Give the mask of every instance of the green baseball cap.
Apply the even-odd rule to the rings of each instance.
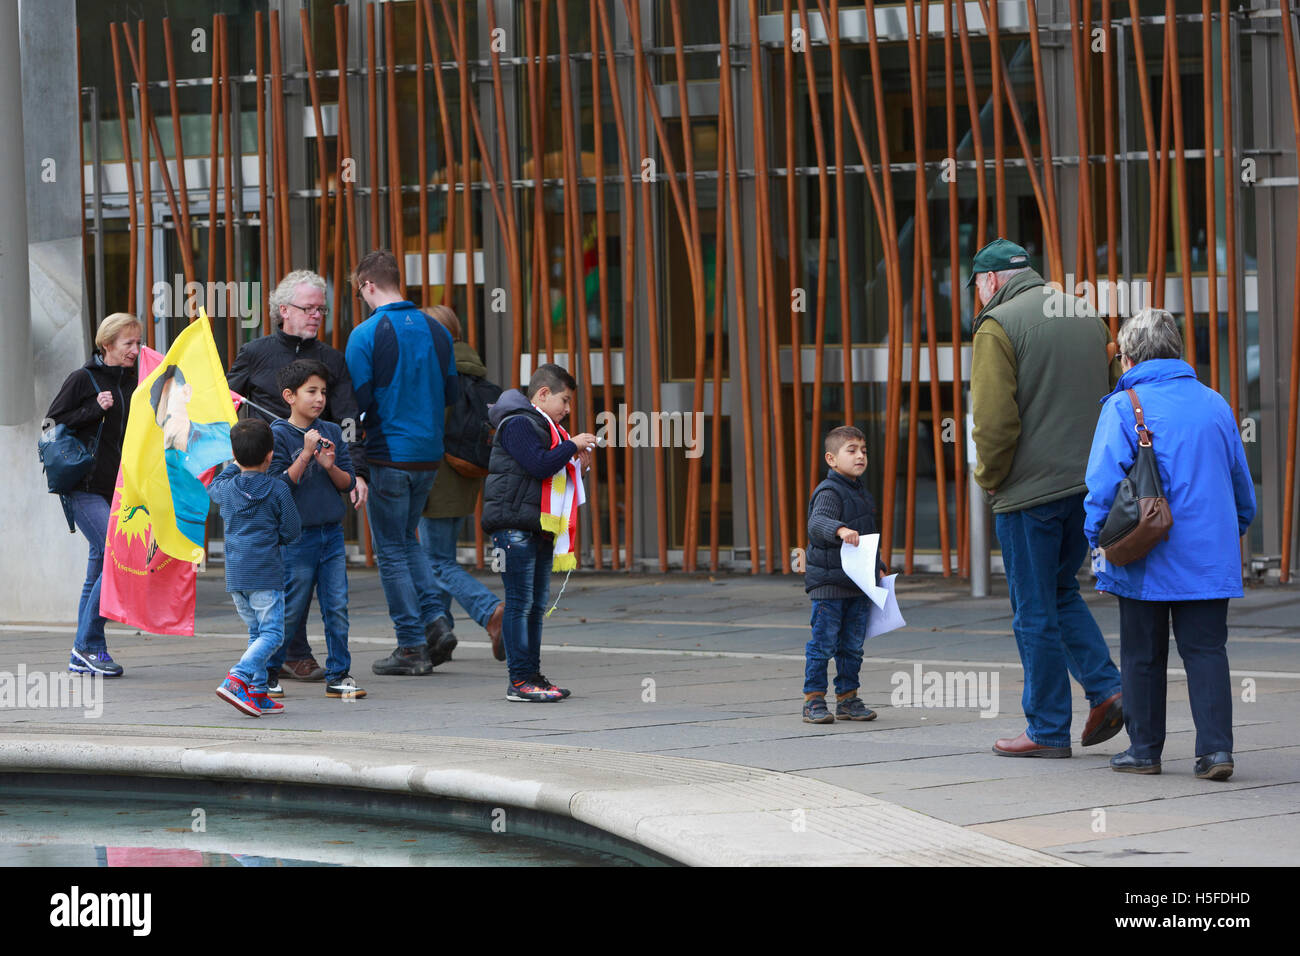
[[[973,257],[971,275],[966,285],[969,289],[974,285],[976,274],[1023,268],[1030,266],[1029,254],[1022,246],[1003,238],[997,238],[984,246]]]

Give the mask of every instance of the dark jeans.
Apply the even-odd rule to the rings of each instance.
[[[303,528],[301,536],[293,543],[282,546],[281,553],[285,574],[285,633],[305,628],[313,589],[315,589],[324,627],[327,651],[326,681],[342,678],[350,670],[348,599],[345,546],[342,524],[330,524]],[[268,668],[278,672],[286,659],[286,648],[283,644],[268,661]]]
[[[434,578],[438,614],[455,623],[450,603],[454,597],[477,624],[485,627],[501,601],[488,589],[458,564],[456,550],[457,541],[464,518],[435,518],[421,517],[419,527],[421,547],[427,555]]]
[[[1013,626],[1024,671],[1022,705],[1027,721],[1029,738],[1042,746],[1063,747],[1070,745],[1071,703],[1070,675],[1084,687],[1090,706],[1096,706],[1121,689],[1121,680],[1098,626],[1079,593],[1077,573],[1089,548],[1083,532],[1083,493],[1030,508],[997,514],[996,524],[1014,615]]]
[[[89,542],[89,552],[86,575],[80,598],[74,647],[79,653],[106,653],[105,618],[99,614],[103,568],[110,504],[101,495],[75,490],[69,496],[76,525]]]
[[[314,656],[307,638],[306,627],[306,615],[304,614],[297,626],[287,637],[286,642],[281,649],[284,658],[293,661],[305,660]],[[276,666],[277,668],[284,663],[282,659]]]
[[[549,596],[549,584],[553,558],[554,541],[550,535],[514,529],[495,531],[492,536],[493,545],[504,553],[504,567],[502,573],[505,596],[502,636],[510,681],[525,680],[539,673],[542,626]]]
[[[423,626],[436,619],[437,598],[434,578],[427,559],[420,547],[417,530],[420,518],[436,476],[436,472],[372,465],[367,512],[379,576],[399,646],[409,648],[423,646],[426,640]]]
[[[1160,759],[1166,734],[1166,687],[1171,615],[1174,637],[1186,671],[1189,701],[1196,731],[1195,752],[1197,756],[1233,750],[1232,719],[1232,685],[1226,651],[1228,599],[1174,602],[1146,601],[1119,597],[1121,628],[1121,670],[1123,681],[1125,726],[1134,756],[1145,759]]]
[[[836,664],[835,691],[839,697],[858,689],[860,685],[859,677],[871,603],[870,599],[864,594],[858,597],[838,599],[813,599],[811,621],[812,635],[805,648],[805,681],[803,689],[805,694],[827,692],[828,660],[833,657]]]

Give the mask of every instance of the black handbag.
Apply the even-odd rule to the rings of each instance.
[[[1145,557],[1160,541],[1167,539],[1173,521],[1163,489],[1152,443],[1152,434],[1146,427],[1142,409],[1134,389],[1126,390],[1134,409],[1138,445],[1135,459],[1125,478],[1120,481],[1110,510],[1098,537],[1098,542],[1108,563],[1122,566]]]

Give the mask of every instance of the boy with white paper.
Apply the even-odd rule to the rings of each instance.
[[[861,480],[867,466],[866,437],[857,427],[840,426],[827,433],[824,446],[828,475],[814,490],[809,503],[805,587],[812,601],[811,638],[805,647],[804,722],[825,724],[840,720],[869,721],[877,716],[858,698],[859,674],[873,601],[845,572],[840,558],[843,542],[857,547],[860,538],[878,533],[875,504]],[[836,712],[832,715],[826,704],[828,661],[833,657],[836,663]],[[876,584],[886,569],[876,557]]]

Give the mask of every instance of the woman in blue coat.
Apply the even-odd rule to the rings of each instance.
[[[1119,484],[1136,458],[1135,412],[1125,390],[1134,388],[1148,428],[1173,524],[1168,536],[1143,558],[1119,567],[1100,561],[1097,588],[1118,596],[1121,622],[1121,671],[1125,719],[1131,747],[1109,761],[1115,771],[1158,775],[1165,736],[1166,676],[1171,617],[1179,652],[1187,673],[1188,692],[1196,733],[1196,777],[1224,781],[1233,773],[1232,692],[1226,648],[1228,599],[1243,596],[1239,539],[1256,514],[1254,489],[1234,413],[1219,393],[1197,381],[1194,369],[1181,359],[1182,339],[1176,320],[1165,310],[1146,309],[1127,320],[1117,336],[1124,373],[1113,392],[1104,398],[1086,474],[1085,533],[1094,550]]]

